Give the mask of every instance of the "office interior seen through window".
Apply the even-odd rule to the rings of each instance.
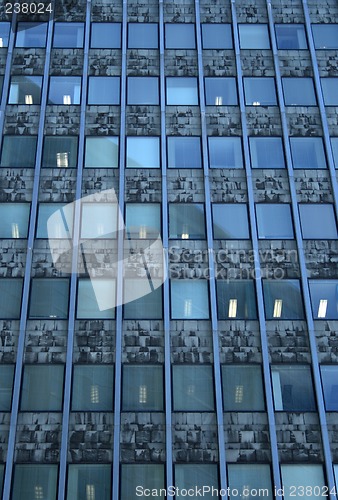
[[[131,500],[141,497],[231,498],[291,500],[296,497],[337,499],[338,479],[338,245],[337,240],[338,170],[338,0],[57,0],[35,5],[47,8],[27,12],[21,3],[0,5],[0,241],[0,492],[4,500]]]

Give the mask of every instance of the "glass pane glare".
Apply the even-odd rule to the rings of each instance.
[[[113,319],[115,316],[116,294],[116,283],[114,279],[93,278],[91,279],[80,279],[78,285],[77,316],[78,319],[100,319]]]
[[[186,106],[191,105],[198,105],[198,95],[197,78],[191,77],[186,78],[184,77],[166,77],[166,99],[167,105],[182,105]]]
[[[85,168],[118,168],[119,140],[119,138],[111,136],[112,137],[107,136],[107,137],[86,137],[85,156]]]
[[[159,137],[127,137],[127,151],[126,168],[160,168],[160,144]]]

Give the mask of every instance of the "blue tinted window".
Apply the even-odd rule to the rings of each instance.
[[[310,280],[309,283],[312,307],[313,319],[331,319],[338,320],[338,280]]]
[[[303,412],[316,410],[310,365],[299,365],[293,364],[295,365],[277,365],[271,367],[272,384],[273,388],[274,405],[276,411],[299,411]]]
[[[321,137],[291,137],[290,140],[291,152],[293,163],[293,168],[314,169],[321,169],[326,168],[326,159],[324,150],[323,141]]]
[[[3,238],[27,238],[30,209],[30,203],[0,203],[0,218],[1,222],[0,229],[0,237]]]
[[[76,105],[80,104],[81,90],[81,77],[71,77],[55,76],[51,76],[49,89],[48,104],[63,105]]]
[[[225,24],[212,23],[208,24],[201,24],[202,32],[202,41],[203,49],[230,49],[233,47],[232,36],[231,24]]]
[[[190,366],[178,365],[173,365],[172,370],[173,410],[186,412],[193,411],[214,411],[214,387],[212,366],[208,365]]]
[[[47,33],[47,23],[20,22],[19,21],[17,28],[16,43],[16,47],[45,47],[46,43]]]
[[[282,139],[281,137],[250,137],[249,139],[251,160],[252,168],[285,168],[285,163]]]
[[[304,313],[302,297],[299,280],[263,280],[263,289],[265,308],[265,315],[267,320],[300,320],[304,318]]]
[[[8,22],[0,22],[0,48],[3,47],[8,47],[9,36],[10,28],[10,23]],[[0,492],[1,490],[1,485],[0,487]]]
[[[338,237],[336,220],[333,205],[325,204],[300,204],[299,207],[302,231],[303,239],[335,239]]]
[[[256,295],[253,280],[240,280],[217,280],[217,300],[218,318],[223,320],[230,319],[256,319],[257,317]]]
[[[274,499],[271,481],[271,475],[270,466],[266,464],[253,464],[229,464],[228,466],[230,491],[238,491],[240,498],[246,497],[246,500],[254,500],[255,494],[252,495],[247,492],[264,491],[264,497],[268,500]]]
[[[335,168],[338,168],[338,137],[331,137],[331,143],[332,151],[334,162]]]
[[[123,366],[123,388],[122,403],[123,411],[163,411],[163,369],[161,365],[129,365],[131,364]]]
[[[316,99],[314,87],[312,78],[282,78],[282,83],[284,94],[285,105],[290,106],[307,106],[316,105]]]
[[[74,136],[45,136],[44,143],[42,163],[42,167],[47,168],[76,168],[77,164],[77,150],[78,138]]]
[[[169,238],[176,239],[201,239],[205,238],[205,224],[204,205],[201,203],[169,203]]]
[[[324,396],[326,411],[338,411],[338,365],[320,365],[321,373]]]
[[[166,97],[167,105],[198,105],[198,93],[197,78],[191,77],[186,78],[184,77],[166,77]]]
[[[327,106],[338,106],[338,78],[321,78],[321,84],[323,93],[324,103]]]
[[[208,137],[209,161],[211,168],[242,168],[243,166],[242,145],[240,137]]]
[[[276,32],[277,42],[278,49],[284,49],[288,50],[293,49],[307,49],[307,43],[304,25],[300,24],[276,24],[275,27]]]
[[[121,48],[121,23],[91,23],[91,48]]]
[[[265,24],[239,24],[239,29],[240,49],[270,49],[270,43],[268,30],[268,26]]]
[[[120,77],[111,77],[107,76],[103,77],[98,77],[94,76],[89,78],[88,99],[88,105],[120,105]]]
[[[270,77],[244,77],[245,105],[264,106],[273,105],[277,105],[277,99],[276,94],[275,83],[274,78]]]
[[[239,204],[231,203],[215,203],[212,205],[213,213],[213,227],[214,239],[249,239],[248,213],[246,204],[238,203]]]
[[[0,364],[0,412],[8,412],[11,410],[12,392],[15,365]],[[0,475],[0,493],[2,484]]]
[[[133,49],[140,49],[144,48],[149,49],[154,49],[158,48],[158,24],[154,23],[128,23],[128,48]]]
[[[294,235],[292,221],[291,210],[289,204],[274,204],[256,204],[256,208],[258,231],[258,235],[260,239],[293,239]]]
[[[165,45],[167,49],[193,49],[196,47],[195,32],[195,24],[179,23],[173,23],[171,24],[165,24]]]
[[[127,137],[127,147],[126,168],[160,168],[160,144],[159,137],[145,137],[137,136],[135,137]],[[142,151],[142,154],[139,152]]]
[[[159,88],[158,77],[128,77],[127,92],[127,103],[130,105],[136,105],[140,104],[147,105],[155,105],[159,104]]]
[[[241,365],[237,365],[231,364],[222,366],[222,381],[223,393],[224,411],[264,411],[265,407],[262,374],[262,370],[260,365],[242,363]]]
[[[206,77],[205,80],[205,85],[206,105],[237,105],[238,102],[237,97],[236,79],[232,77],[222,78],[224,77]]]
[[[33,168],[35,163],[37,136],[8,136],[3,137],[1,156],[1,166],[8,167],[18,167]]]
[[[68,466],[67,500],[109,500],[111,497],[111,479],[112,475],[111,470],[111,465],[102,463],[96,464],[72,464]]]
[[[44,500],[56,500],[58,469],[57,465],[36,464],[32,465],[24,464],[15,464],[13,483],[13,490],[11,500],[34,499],[40,498]]]
[[[56,22],[54,26],[54,31],[53,46],[59,48],[80,48],[83,46],[84,30],[84,23],[71,23],[73,22],[60,23]]]
[[[201,146],[200,137],[176,137],[172,136],[167,138],[168,158],[168,168],[201,168],[202,166]]]
[[[47,279],[33,279],[32,282],[30,296],[30,304],[29,317],[35,319],[45,318],[46,319],[52,318],[67,319],[68,313],[69,279],[55,278]]]
[[[338,24],[313,24],[312,29],[314,39],[315,49],[338,49]]]
[[[8,104],[25,104],[27,105],[40,104],[41,95],[42,77],[40,76],[12,76],[10,85],[10,89],[8,101]]]

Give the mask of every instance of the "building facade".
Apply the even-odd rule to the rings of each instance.
[[[3,4],[0,8],[1,151],[0,156],[0,488],[3,500],[129,500],[144,496],[182,496],[211,498],[262,497],[288,500],[295,496],[338,498],[338,256],[337,233],[338,103],[338,5],[336,0],[177,0],[57,0],[51,3]]]

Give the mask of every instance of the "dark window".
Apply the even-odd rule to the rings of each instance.
[[[120,77],[111,77],[107,76],[103,77],[98,77],[94,76],[89,78],[88,97],[88,105],[120,105]]]
[[[82,48],[83,44],[84,32],[84,23],[62,22],[56,22],[54,25],[54,31],[53,46],[59,48]]]
[[[313,24],[312,29],[314,39],[315,49],[338,49],[338,24]]]
[[[64,365],[48,365],[44,364],[28,365],[24,366],[20,409],[23,411],[62,411],[63,397],[64,369]]]
[[[252,168],[285,168],[285,161],[282,141],[282,137],[250,137],[249,139],[251,160]]]
[[[200,137],[176,137],[172,136],[167,138],[168,158],[168,168],[202,168],[201,140]]]
[[[163,314],[162,281],[158,279],[147,279],[139,277],[141,278],[125,279],[124,286],[124,319],[162,319]]]
[[[205,89],[206,105],[236,105],[238,104],[236,83],[236,79],[232,77],[206,77],[205,80]]]
[[[20,238],[27,238],[29,220],[30,210],[30,203],[0,203],[0,218],[1,222],[0,229],[0,237],[3,238],[15,239]]]
[[[154,23],[128,23],[128,48],[133,49],[154,49],[158,48],[158,24]]]
[[[127,137],[127,141],[126,168],[160,168],[160,142],[159,137],[150,137],[134,136],[132,137]],[[139,154],[141,150],[142,154]]]
[[[255,500],[256,496],[255,492],[260,491],[264,491],[264,497],[267,500],[274,500],[273,491],[272,487],[270,466],[266,464],[229,464],[228,467],[229,485],[230,491],[238,491],[240,497],[243,497],[247,500]]]
[[[51,203],[40,203],[38,207],[38,216],[36,236],[37,238],[62,239],[68,239],[72,237],[73,225],[73,204]]]
[[[338,137],[331,137],[331,144],[333,157],[334,163],[336,170],[338,167]]]
[[[85,152],[85,168],[118,168],[119,146],[119,138],[114,136],[105,136],[103,137],[86,137]]]
[[[175,486],[181,491],[204,491],[203,497],[207,500],[212,500],[213,495],[205,492],[209,491],[213,491],[212,488],[216,490],[219,489],[218,473],[216,464],[174,464],[175,478]]]
[[[22,296],[23,280],[18,278],[0,278],[0,295],[1,299],[0,304],[0,319],[20,319],[21,302]]]
[[[160,365],[136,365],[124,365],[123,370],[122,407],[122,411],[163,411],[164,407],[163,398],[163,367]]]
[[[11,78],[10,89],[9,93],[8,104],[24,104],[29,105],[36,104],[40,104],[41,96],[42,76],[12,76]]]
[[[316,407],[313,390],[311,371],[310,366],[306,365],[276,365],[271,367],[273,394],[275,410],[278,411],[300,411],[304,412],[309,411],[315,411]]]
[[[69,280],[62,278],[46,278],[42,279],[33,279],[31,284],[29,318],[33,319],[57,319],[66,319],[68,316]]]
[[[91,48],[121,48],[121,23],[103,23],[91,23]]]
[[[300,24],[276,24],[275,26],[277,41],[277,45],[278,49],[287,49],[285,50],[294,49],[307,49],[307,43],[305,30],[304,25]]]
[[[58,466],[56,465],[36,464],[32,465],[24,464],[16,464],[14,469],[13,490],[11,500],[35,499],[52,500],[56,500],[57,494]]]
[[[304,312],[300,284],[298,280],[263,280],[263,286],[266,320],[300,320],[304,319]]]
[[[10,23],[8,22],[0,22],[0,48],[4,47],[8,47],[9,38],[10,28]],[[1,493],[1,489],[0,487],[0,491]]]
[[[252,280],[235,280],[231,281],[227,280],[217,280],[217,301],[218,315],[219,319],[257,319],[257,313],[256,298],[254,284]]]
[[[17,26],[16,43],[16,47],[46,47],[47,31],[47,23],[21,22],[19,22]]]
[[[18,167],[33,168],[35,164],[37,137],[35,136],[13,136],[5,135],[3,139],[1,155],[1,167]],[[8,179],[9,187],[15,188],[15,179],[13,176]]]
[[[293,163],[293,168],[312,169],[321,169],[326,168],[326,159],[324,150],[323,141],[321,137],[291,137],[290,140],[291,152]]]
[[[126,237],[129,239],[147,239],[158,238],[161,231],[161,208],[159,203],[126,203],[126,215],[125,219],[126,229]]]
[[[0,364],[0,412],[8,412],[11,410],[12,392],[15,366],[13,365]],[[1,491],[1,480],[0,482],[0,493]]]
[[[195,25],[193,24],[181,23],[177,24],[174,23],[170,24],[165,24],[165,47],[168,49],[193,49],[196,47],[195,32]]]
[[[167,105],[182,105],[186,106],[191,105],[198,105],[198,93],[197,78],[193,77],[166,77],[166,101]]]
[[[338,411],[338,365],[320,365],[321,373],[325,404],[326,411]]]
[[[226,203],[218,204],[214,203],[212,206],[213,222],[213,229],[214,239],[249,239],[249,231],[247,205],[243,204],[234,204]]]
[[[186,279],[178,280],[171,280],[170,287],[171,285],[171,315],[172,319],[183,319],[187,320],[202,319],[209,319],[209,304],[208,281],[204,279],[191,279],[193,280]]]
[[[116,283],[114,278],[95,278],[87,279],[79,279],[78,286],[77,309],[77,319],[115,319],[116,294]]]
[[[72,411],[113,411],[113,395],[114,373],[114,365],[103,364],[105,365],[75,365],[73,375],[72,403],[71,406]]]
[[[313,319],[325,319],[338,320],[338,280],[310,280],[309,282]]]
[[[242,142],[240,137],[208,137],[209,162],[211,168],[243,168]]]
[[[338,106],[338,78],[321,78],[321,83],[323,94],[324,104],[327,106]]]
[[[135,499],[137,498],[135,494],[137,486],[142,485],[143,491],[152,490],[159,490],[165,488],[164,469],[164,464],[145,464],[139,463],[135,464],[121,464],[121,486],[120,499]]]
[[[111,480],[112,476],[110,464],[72,464],[68,466],[67,500],[109,500],[111,497]]]
[[[325,204],[300,204],[299,207],[303,239],[337,239],[338,237],[336,220],[333,205]]]
[[[268,30],[268,26],[265,24],[239,24],[239,29],[240,49],[270,49],[270,43]]]
[[[42,167],[47,168],[77,168],[77,156],[78,138],[70,136],[45,136],[42,161]]]
[[[205,231],[205,220],[204,205],[199,203],[169,203],[169,238],[176,239],[204,239],[206,234]]]
[[[262,106],[277,105],[277,99],[274,78],[270,77],[244,77],[245,105]]]
[[[256,204],[256,208],[258,231],[258,237],[261,239],[293,239],[294,235],[290,204]]]
[[[222,379],[224,411],[265,411],[264,393],[261,366],[252,364],[252,365],[247,364],[235,365],[222,365]]]
[[[130,105],[159,105],[159,86],[158,77],[128,77],[127,94],[127,103]]]
[[[284,95],[285,105],[288,106],[309,106],[316,105],[316,99],[314,87],[312,78],[301,78],[299,77],[293,78],[287,77],[289,78],[282,78],[282,83]]]
[[[54,76],[50,76],[50,82],[48,104],[61,105],[76,105],[80,104],[81,88],[81,77],[72,77]]]
[[[210,23],[210,24],[201,24],[202,32],[202,39],[203,49],[233,49],[232,35],[231,24]]]
[[[172,365],[172,372],[173,410],[186,412],[197,411],[214,411],[214,387],[212,367],[209,365]]]

